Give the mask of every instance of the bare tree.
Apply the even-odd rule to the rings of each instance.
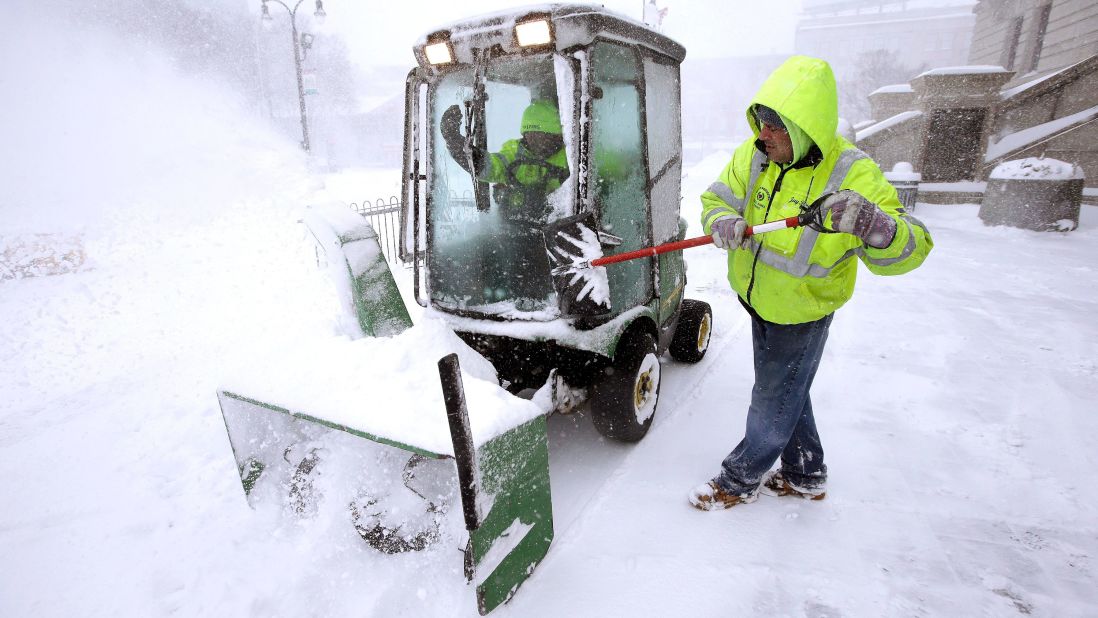
[[[906,83],[916,75],[926,70],[928,66],[924,63],[912,68],[901,61],[899,52],[891,50],[874,50],[858,54],[852,79],[839,81],[839,99],[840,115],[854,123],[871,118],[871,112],[868,97],[870,93],[879,88],[888,85]]]

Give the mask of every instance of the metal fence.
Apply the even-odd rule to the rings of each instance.
[[[364,216],[378,235],[380,244],[387,261],[391,263],[402,264],[399,255],[400,232],[399,225],[399,213],[401,202],[396,196],[391,196],[387,201],[383,198],[376,199],[373,203],[364,200],[361,205],[353,202],[349,205],[353,210]]]

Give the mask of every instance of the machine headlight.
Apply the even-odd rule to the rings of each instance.
[[[424,49],[427,60],[433,65],[446,64],[452,63],[455,60],[448,40],[439,42],[427,44]]]
[[[545,19],[539,19],[516,24],[515,29],[515,36],[519,46],[524,47],[547,45],[552,43],[552,32],[550,26],[549,21]]]

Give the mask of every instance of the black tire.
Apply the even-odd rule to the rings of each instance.
[[[688,363],[697,363],[703,359],[709,346],[712,332],[712,313],[710,305],[703,301],[684,299],[682,303],[680,316],[669,349],[670,355],[677,361]]]
[[[593,423],[601,435],[614,440],[626,442],[636,442],[643,438],[649,429],[656,410],[660,385],[660,365],[655,339],[649,332],[631,331],[624,335],[619,343],[613,362],[593,384],[590,405]]]

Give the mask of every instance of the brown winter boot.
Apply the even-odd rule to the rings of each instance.
[[[750,492],[740,494],[724,492],[714,481],[709,481],[696,487],[690,492],[689,499],[693,506],[701,510],[721,510],[731,508],[739,504],[746,504],[756,501],[758,494],[758,489]]]
[[[761,485],[761,491],[767,495],[778,496],[795,496],[812,500],[821,500],[825,498],[826,494],[823,483],[816,487],[807,487],[795,485],[783,476],[780,470],[776,470],[766,474]]]

